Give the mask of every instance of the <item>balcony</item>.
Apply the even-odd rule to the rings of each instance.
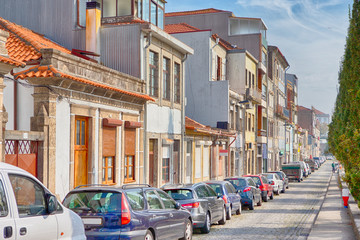
[[[261,95],[261,91],[259,89],[247,88],[246,91],[246,98],[247,100],[251,100],[253,102],[257,104],[261,104],[261,99],[262,99]]]
[[[265,74],[267,69],[266,70],[266,66],[263,62],[259,62],[258,64],[258,68],[261,72]]]
[[[277,105],[276,108],[276,115],[281,118],[285,120],[288,120],[289,118],[289,110],[283,107],[284,106]]]

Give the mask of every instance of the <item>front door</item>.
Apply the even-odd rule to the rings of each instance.
[[[157,140],[155,139],[150,139],[149,142],[149,184],[152,186],[157,186],[157,157]]]
[[[74,187],[81,185],[84,185],[88,183],[88,119],[83,117],[76,117],[75,122],[75,148],[74,146],[75,151],[74,164]]]

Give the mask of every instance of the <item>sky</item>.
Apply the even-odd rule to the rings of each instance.
[[[287,73],[295,74],[299,78],[298,87],[298,104],[309,108],[312,106],[321,111],[328,114],[332,114],[337,95],[338,79],[338,74],[345,48],[348,27],[349,25],[349,10],[352,6],[354,0],[167,0],[166,12],[185,11],[209,8],[213,8],[230,11],[239,17],[248,17],[261,18],[268,28],[267,33],[267,37],[268,45],[273,45],[278,47],[289,63],[290,67]]]

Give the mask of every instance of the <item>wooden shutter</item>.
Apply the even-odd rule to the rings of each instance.
[[[115,156],[116,154],[116,128],[114,127],[103,127],[103,156]]]
[[[125,128],[125,155],[135,155],[136,141],[136,129],[132,128]]]

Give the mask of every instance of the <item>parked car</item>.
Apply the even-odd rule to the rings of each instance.
[[[284,183],[279,177],[276,173],[264,173],[260,175],[267,177],[269,184],[271,184],[273,188],[273,193],[276,193],[274,194],[279,195],[280,191],[283,192],[285,192]]]
[[[81,218],[58,202],[55,196],[39,182],[36,178],[26,171],[14,166],[4,163],[0,163],[0,233],[1,231],[0,239],[16,239],[39,240],[71,239],[78,240],[86,240],[83,224]]]
[[[303,172],[303,177],[306,177],[304,178],[308,177],[309,173],[309,169],[307,167],[305,162],[303,161],[296,161],[292,163],[299,164],[300,164]]]
[[[192,218],[190,213],[174,200],[166,193],[160,189],[151,187],[144,184],[131,184],[120,187],[101,185],[80,186],[70,191],[66,196],[63,202],[64,205],[78,214],[83,220],[85,227],[85,232],[88,240],[108,239],[106,240],[129,239],[191,239],[193,230],[192,225]]]
[[[311,175],[312,172],[310,167],[308,163],[305,162],[306,167],[308,172],[308,176]]]
[[[285,173],[282,171],[272,171],[269,173],[276,173],[279,177],[279,178],[283,180],[284,186],[283,190],[284,189],[283,193],[284,192],[286,191],[284,190],[289,188],[289,180]]]
[[[315,166],[316,164],[314,159],[305,159],[304,162],[308,164],[311,170],[311,172],[313,172],[318,168],[315,168]]]
[[[241,198],[239,193],[230,182],[226,181],[218,181],[214,180],[212,181],[206,181],[205,183],[209,185],[217,194],[220,194],[224,201],[226,206],[226,216],[227,220],[231,219],[232,214],[236,214],[240,216],[242,208],[241,203]]]
[[[254,181],[257,187],[258,186],[260,188],[262,197],[260,202],[257,203],[258,207],[262,205],[261,201],[267,202],[268,200],[273,198],[273,187],[268,183],[268,179],[266,177],[259,175],[244,175],[244,177],[251,177]]]
[[[283,164],[282,167],[282,171],[287,175],[289,179],[297,180],[299,182],[303,180],[304,166],[302,165],[298,162],[291,162],[293,163]]]
[[[255,183],[251,177],[230,177],[223,180],[228,181],[240,192],[242,206],[245,206],[249,208],[249,210],[254,210],[255,203],[261,202],[261,191],[259,187],[257,187]]]
[[[194,184],[186,184],[166,185],[161,188],[178,202],[191,213],[193,221],[193,228],[199,228],[202,233],[209,233],[211,224],[215,223],[224,224],[226,223],[226,208],[224,200],[219,196],[215,192],[211,187],[204,183],[198,183]]]

